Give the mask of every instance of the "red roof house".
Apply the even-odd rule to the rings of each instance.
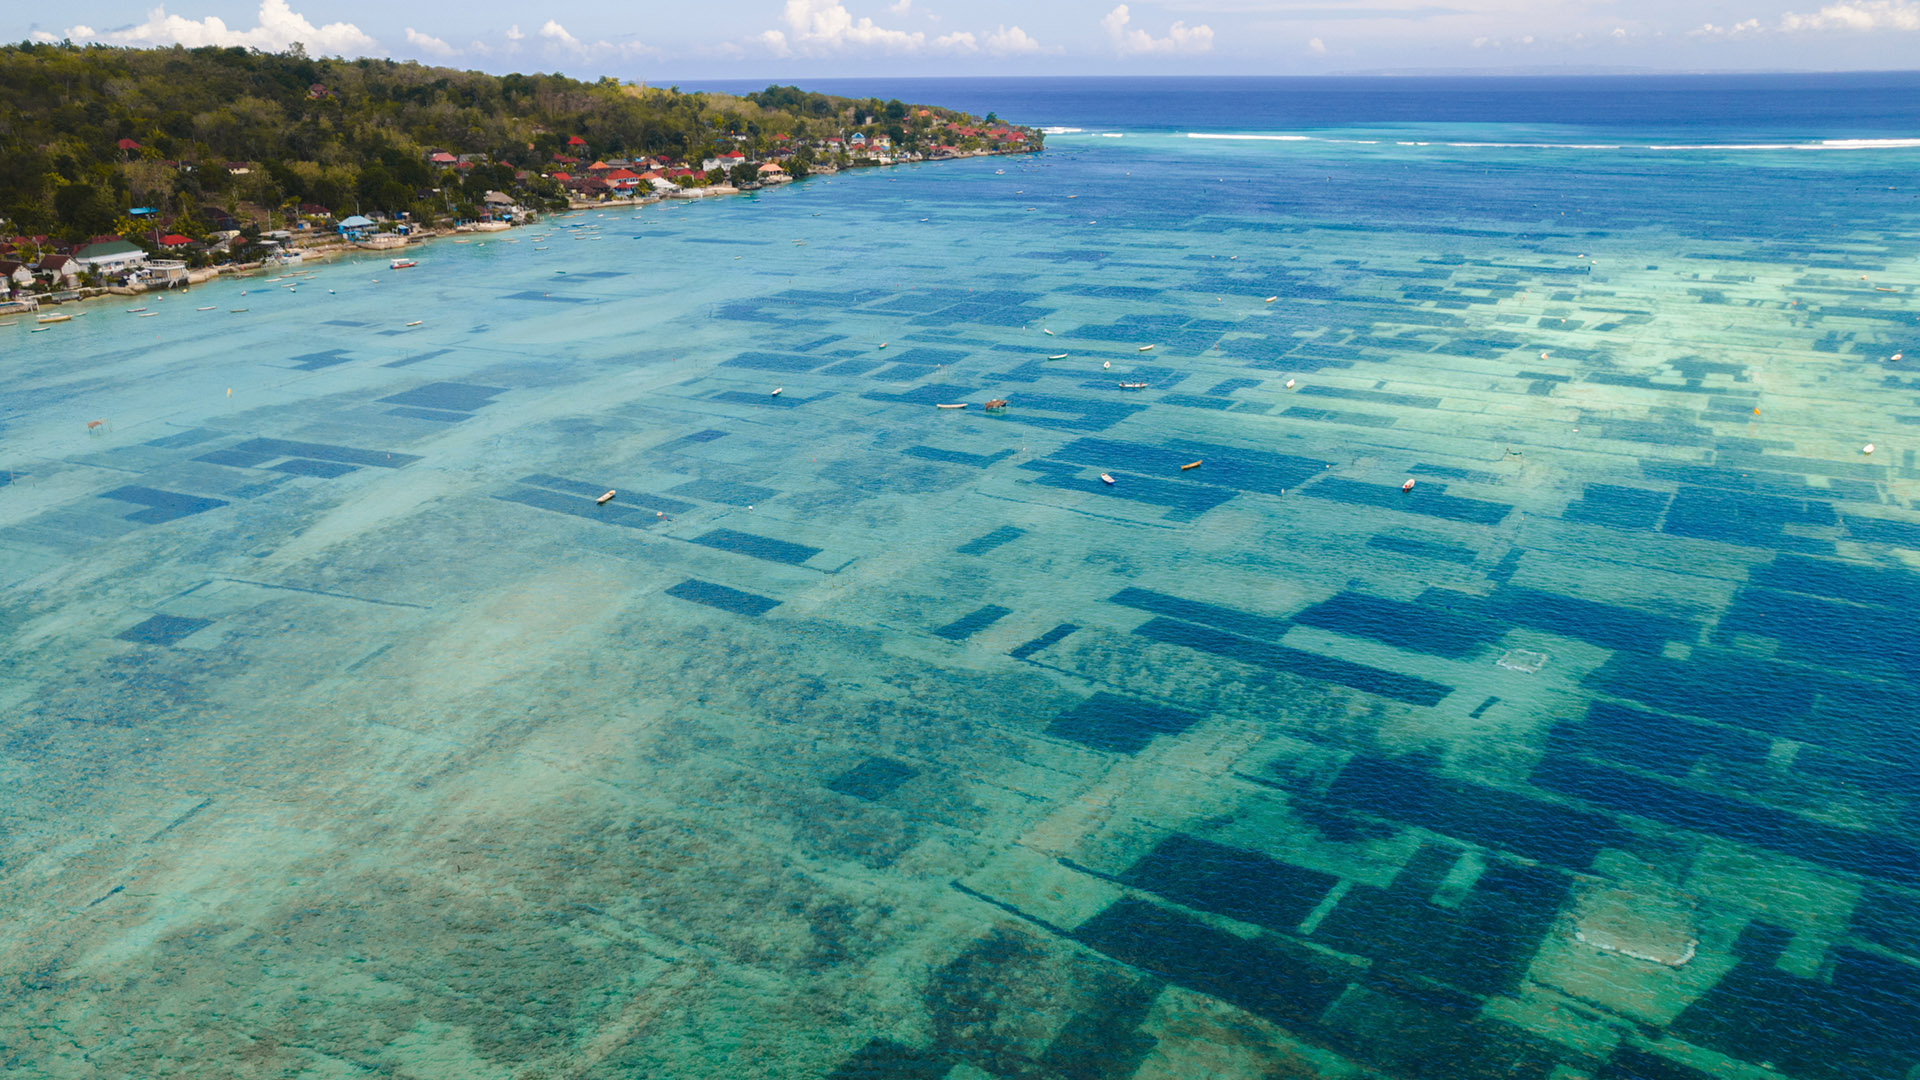
[[[578,146],[583,147],[587,145],[586,140],[577,135],[569,137],[567,145],[570,147]]]

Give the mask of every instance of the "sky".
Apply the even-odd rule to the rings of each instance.
[[[1920,37],[1920,0],[1126,0],[714,0],[609,4],[602,0],[550,0],[534,8],[504,0],[472,0],[456,5],[420,0],[177,0],[163,8],[145,0],[74,0],[59,5],[10,3],[0,10],[0,40],[70,41],[131,45],[237,45],[277,51],[298,40],[311,55],[384,56],[493,72],[538,71],[664,84],[712,79],[804,80],[809,77],[1165,74],[1294,75],[1455,70],[1505,72],[1896,70],[1913,68]]]

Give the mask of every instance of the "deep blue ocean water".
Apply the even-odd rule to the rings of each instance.
[[[372,255],[91,306],[67,324],[0,326],[0,900],[0,1076],[825,1077],[1891,1080],[1920,1067],[1920,503],[1919,258],[1920,76],[1857,75],[1557,80],[943,80],[816,84],[816,89],[945,103],[1053,128],[1046,153],[846,172],[740,198],[590,212],[424,246],[405,272]]]

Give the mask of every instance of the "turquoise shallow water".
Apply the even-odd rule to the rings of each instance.
[[[1914,814],[1914,380],[1915,198],[1901,186],[1919,150],[1634,150],[1569,129],[1452,124],[1318,130],[1305,142],[1095,128],[1052,136],[1047,154],[845,174],[747,198],[570,217],[424,249],[406,272],[369,257],[102,306],[43,333],[0,326],[0,615],[9,649],[1,679],[0,1076],[617,1077],[1898,1077],[1919,1063],[1920,821]]]

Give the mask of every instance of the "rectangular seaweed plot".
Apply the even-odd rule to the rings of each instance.
[[[1268,938],[1250,941],[1219,931],[1184,913],[1140,900],[1122,898],[1079,927],[1073,937],[1093,949],[1190,990],[1215,997],[1276,1023],[1297,1024],[1314,1020],[1347,988],[1351,975],[1346,969],[1307,950]]]
[[[256,437],[229,449],[243,455],[258,456],[260,460],[282,457],[304,458],[383,468],[400,468],[419,460],[419,456],[335,445]]]
[[[127,515],[126,520],[149,524],[156,524],[201,513],[227,505],[226,500],[197,496],[132,485],[104,493],[101,497],[143,506],[147,508]]]
[[[665,590],[666,594],[681,599],[738,614],[753,616],[762,615],[779,605],[780,601],[696,579],[688,579]]]
[[[1920,1059],[1920,1044],[1912,1037],[1920,1027],[1920,968],[1878,955],[1842,947],[1832,950],[1830,981],[1800,979],[1772,965],[1743,962],[1678,1017],[1671,1030],[1684,1039],[1748,1062],[1767,1062],[1779,1072],[1810,1080],[1871,1080],[1907,1076]]]
[[[1530,779],[1534,785],[1623,813],[1642,816],[1671,825],[1778,852],[1846,871],[1909,887],[1920,884],[1920,848],[1895,837],[1822,823],[1774,808],[1629,773],[1568,756],[1549,755],[1535,769]]]
[[[1856,563],[1783,554],[1769,564],[1753,567],[1748,578],[1754,586],[1796,593],[1805,593],[1862,604],[1892,607],[1910,611],[1920,610],[1920,575],[1904,568],[1868,566]]]
[[[1025,660],[1063,640],[1078,629],[1077,624],[1063,623],[1014,649],[1009,655],[1014,659]]]
[[[775,490],[751,484],[715,479],[697,479],[669,489],[670,494],[725,505],[748,506],[763,502],[779,493]]]
[[[1294,621],[1303,625],[1380,641],[1397,647],[1454,659],[1466,659],[1503,636],[1505,628],[1494,622],[1452,612],[1432,604],[1397,601],[1348,591],[1294,615]]]
[[[1011,613],[1011,609],[991,604],[987,604],[952,622],[933,631],[935,635],[950,641],[960,641],[986,628]]]
[[[1270,640],[1279,640],[1293,625],[1287,618],[1250,613],[1223,606],[1194,601],[1154,591],[1129,587],[1109,598],[1109,602],[1158,615],[1214,627],[1231,633]]]
[[[1477,994],[1503,993],[1518,985],[1569,893],[1570,881],[1562,871],[1497,861],[1489,864],[1464,902],[1452,910],[1432,903],[1428,897],[1443,871],[1439,864],[1404,874],[1387,889],[1361,885],[1351,890],[1314,932],[1315,942],[1375,960],[1377,972],[1406,971]],[[1458,852],[1441,852],[1449,865]]]
[[[1676,777],[1684,777],[1704,757],[1710,754],[1722,759],[1748,765],[1764,764],[1773,740],[1743,730],[1710,725],[1630,708],[1607,700],[1590,703],[1584,722],[1562,721],[1552,731],[1552,744],[1556,749],[1593,756]]]
[[[827,1076],[827,1080],[940,1080],[947,1075],[953,1064],[951,1060],[933,1050],[916,1049],[889,1040],[876,1038],[869,1041]]]
[[[1673,497],[1670,493],[1656,490],[1601,484],[1589,484],[1584,488],[1582,498],[1568,506],[1562,516],[1564,520],[1634,530],[1653,530]]]
[[[694,538],[690,542],[716,549],[745,555],[763,560],[793,565],[801,565],[821,551],[817,548],[728,529],[716,529]]]
[[[1201,720],[1200,715],[1147,702],[1106,693],[1097,693],[1054,720],[1047,729],[1047,734],[1080,743],[1094,749],[1131,755],[1148,745],[1156,736],[1180,734]]]
[[[1123,883],[1189,907],[1284,932],[1293,932],[1339,881],[1334,875],[1297,867],[1258,853],[1176,833],[1166,838],[1119,877]]]
[[[1299,490],[1300,494],[1348,504],[1382,508],[1483,525],[1495,525],[1505,519],[1512,509],[1509,505],[1446,495],[1430,486],[1403,491],[1398,486],[1369,484],[1342,478],[1330,478]]]
[[[719,366],[784,373],[796,373],[808,371],[825,363],[824,357],[757,351],[748,351],[724,362]]]
[[[472,412],[491,404],[493,397],[506,392],[506,388],[451,382],[435,382],[380,399],[382,403],[461,412]]]
[[[871,756],[860,763],[837,776],[826,785],[829,790],[869,801],[877,800],[890,794],[918,774],[919,770],[905,763],[885,757]]]
[[[1003,526],[991,532],[966,543],[956,549],[957,553],[975,556],[982,555],[1025,535],[1025,530],[1012,526]]]
[[[1783,655],[1835,669],[1902,677],[1920,667],[1920,626],[1916,626],[1913,609],[1865,606],[1764,589],[1742,588],[1718,626],[1722,634],[1749,633],[1774,638],[1784,646]]]
[[[1502,586],[1484,602],[1484,611],[1489,617],[1585,641],[1613,650],[1658,654],[1668,641],[1695,641],[1700,628],[1685,620],[1548,592],[1512,586]]]
[[[494,496],[500,500],[608,524],[632,528],[644,528],[656,523],[656,518],[642,515],[636,508],[612,504],[598,505],[590,498],[572,497],[558,492],[529,487]]]
[[[208,619],[184,617],[157,614],[115,635],[118,640],[147,644],[170,646],[211,623]]]
[[[1377,757],[1357,756],[1347,764],[1326,793],[1330,803],[1574,870],[1588,870],[1602,848],[1624,845],[1631,836],[1605,816],[1508,791],[1451,778]]]
[[[1249,664],[1332,683],[1418,705],[1434,706],[1452,692],[1452,687],[1411,676],[1267,642],[1256,640],[1166,618],[1155,618],[1133,632],[1154,641],[1191,648]]]

